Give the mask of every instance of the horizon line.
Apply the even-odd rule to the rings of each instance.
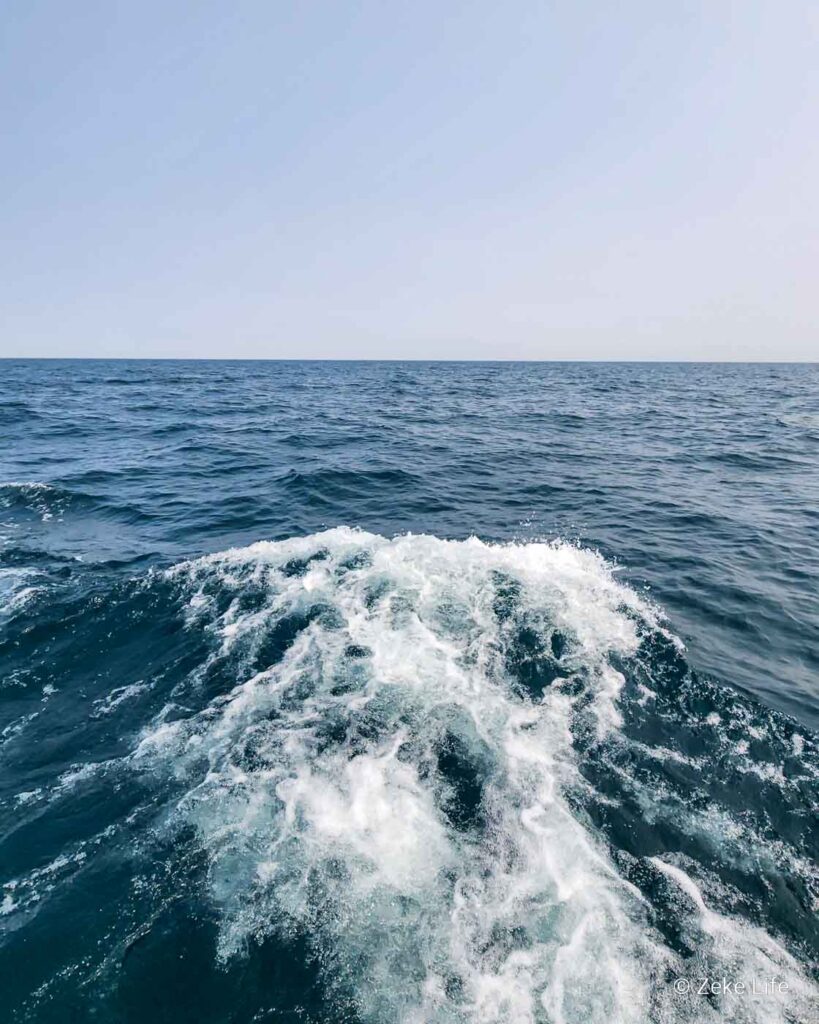
[[[242,363],[374,363],[463,364],[576,364],[609,365],[724,365],[819,366],[819,360],[799,359],[774,360],[770,359],[655,359],[534,358],[530,357],[514,358],[481,358],[477,359],[445,358],[430,359],[418,357],[373,358],[369,357],[273,357],[257,356],[235,357],[211,356],[11,356],[0,355],[0,362],[129,362],[152,363],[163,362]]]

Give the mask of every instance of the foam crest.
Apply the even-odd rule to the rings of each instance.
[[[13,482],[0,482],[0,510],[8,510],[21,509],[37,515],[45,523],[64,514],[71,497],[69,492],[42,482]]]
[[[34,582],[40,578],[41,574],[31,568],[0,568],[0,619],[19,612],[41,592],[41,588]]]
[[[188,685],[202,692],[228,673],[236,685],[219,691],[194,715],[168,708],[141,737],[133,759],[136,766],[177,776],[184,786],[171,823],[194,826],[208,857],[210,889],[222,915],[218,955],[227,959],[272,933],[306,936],[320,962],[332,997],[366,1021],[573,1022],[718,1019],[675,1000],[669,982],[680,962],[654,930],[646,900],[617,870],[602,839],[578,815],[567,795],[578,782],[577,737],[602,745],[619,727],[620,661],[636,654],[643,631],[662,629],[656,610],[617,580],[611,568],[593,552],[562,544],[492,545],[409,535],[392,540],[339,528],[315,536],[225,552],[175,567],[167,575],[186,595],[188,628],[211,636],[211,658]],[[759,947],[744,934],[730,950],[734,961]]]

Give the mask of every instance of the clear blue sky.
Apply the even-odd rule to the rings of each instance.
[[[6,0],[0,13],[0,83],[3,125],[0,158],[0,355],[65,356],[819,359],[819,4],[797,0],[491,2],[153,2]]]

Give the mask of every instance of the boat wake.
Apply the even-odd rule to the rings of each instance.
[[[809,857],[817,765],[813,741],[769,714],[757,720],[753,706],[692,675],[657,609],[621,582],[598,554],[565,544],[490,545],[410,535],[390,540],[345,528],[279,543],[261,543],[175,566],[161,577],[182,596],[187,630],[208,638],[208,651],[140,735],[128,768],[173,783],[162,821],[166,836],[193,831],[206,857],[206,886],[219,915],[217,956],[226,964],[273,937],[304,941],[318,964],[336,1019],[418,1022],[807,1021],[818,992],[803,955],[816,891]],[[790,833],[780,834],[763,811],[773,793],[791,819]],[[777,899],[789,904],[790,935],[775,919]],[[728,979],[729,991],[699,992],[701,980]],[[773,978],[777,991],[760,991]]]

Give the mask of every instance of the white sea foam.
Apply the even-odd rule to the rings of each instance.
[[[0,509],[9,508],[16,501],[22,501],[26,508],[40,516],[41,520],[45,523],[55,518],[62,519],[67,503],[67,496],[51,485],[41,482],[20,481],[22,482],[9,481],[0,484]]]
[[[36,579],[42,575],[35,570],[28,568],[0,568],[0,616],[13,614],[21,610],[41,592],[42,588],[32,584],[31,581]]]
[[[98,718],[115,712],[120,705],[150,690],[151,685],[142,681],[114,688],[105,697],[94,701],[94,710],[91,717]]]
[[[690,902],[691,916],[689,923],[698,952],[694,963],[688,962],[686,969],[695,991],[707,980],[716,990],[720,1021],[754,1020],[754,1024],[774,1024],[783,1020],[802,1021],[815,1020],[818,1006],[816,986],[805,976],[801,967],[782,945],[760,928],[748,922],[720,914],[708,907],[698,886],[683,869],[653,857],[651,862],[673,882]],[[725,991],[721,991],[723,981],[731,982]]]
[[[29,915],[73,874],[82,867],[88,856],[84,847],[87,844],[81,843],[74,850],[60,854],[44,866],[34,869],[22,877],[14,878],[2,883],[2,888],[5,892],[3,899],[3,913],[8,915],[17,914]]]
[[[237,686],[197,714],[171,722],[163,715],[140,737],[133,764],[187,780],[175,817],[194,826],[209,857],[211,893],[221,912],[220,957],[230,958],[267,933],[306,933],[326,967],[327,983],[367,1021],[587,1024],[603,1022],[744,1020],[745,1002],[719,1008],[679,998],[669,980],[681,965],[653,930],[645,900],[616,870],[602,841],[573,813],[566,794],[578,776],[573,731],[579,714],[597,744],[618,731],[621,676],[610,659],[636,653],[640,622],[661,628],[654,608],[617,580],[599,555],[564,544],[489,545],[409,535],[392,540],[338,528],[316,536],[234,550],[178,566],[169,573],[189,595],[189,629],[207,629],[217,639],[213,657],[234,668]],[[772,998],[763,1020],[784,1020],[788,1005],[800,1008],[811,988],[792,959],[762,932],[710,913],[681,869],[659,861],[654,865],[691,898],[715,964],[746,973],[770,961],[788,972],[796,995]],[[508,660],[528,636],[560,653],[558,678],[522,691]],[[277,626],[290,621],[290,644],[271,645]]]

